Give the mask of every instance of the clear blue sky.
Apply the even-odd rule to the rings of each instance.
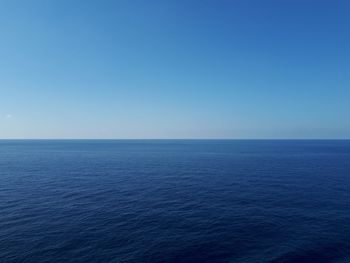
[[[96,1],[80,0],[33,0],[29,1],[3,0],[0,4],[0,138],[350,138],[350,1],[332,0],[273,0],[210,0],[144,0]]]

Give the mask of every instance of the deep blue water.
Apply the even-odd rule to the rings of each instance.
[[[194,262],[260,262],[284,263],[291,262],[350,262],[350,141],[265,141],[201,140],[49,141],[14,141],[2,140],[0,144],[0,262],[126,262],[167,262],[171,263]]]

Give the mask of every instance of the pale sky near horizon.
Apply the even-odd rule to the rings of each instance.
[[[117,1],[63,0],[2,0],[0,4],[0,138],[246,138],[296,138],[350,138],[350,1],[340,0],[317,1],[305,0],[282,1],[274,0],[221,0],[217,1],[199,0],[121,0]]]

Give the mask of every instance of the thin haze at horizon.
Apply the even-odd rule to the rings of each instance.
[[[350,138],[350,62],[350,2],[345,0],[325,1],[298,0],[294,1],[261,0],[214,1],[200,0],[160,1],[133,1],[37,0],[29,1],[5,0],[0,3],[0,28],[1,32],[0,51],[0,138],[245,138],[296,138]]]

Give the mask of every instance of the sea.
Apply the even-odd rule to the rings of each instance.
[[[341,263],[350,262],[350,140],[0,140],[0,263],[108,262],[119,263],[225,263],[295,263]]]

